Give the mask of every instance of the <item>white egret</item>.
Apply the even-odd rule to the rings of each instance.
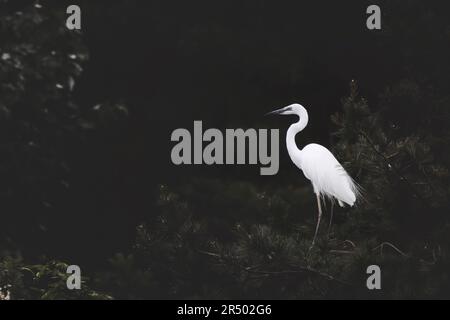
[[[299,149],[296,144],[295,139],[296,134],[303,130],[308,125],[308,114],[305,108],[299,104],[292,104],[283,108],[273,111],[267,114],[292,115],[298,115],[299,121],[291,125],[287,131],[286,142],[288,152],[291,159],[298,168],[302,170],[305,177],[311,181],[317,199],[318,213],[317,223],[311,247],[315,243],[322,215],[321,198],[330,198],[332,205],[335,198],[342,208],[345,203],[353,207],[356,200],[360,195],[359,188],[352,178],[348,174],[342,166],[328,149],[321,145],[313,143],[306,145],[303,149]],[[331,227],[332,214],[331,212],[330,223]]]

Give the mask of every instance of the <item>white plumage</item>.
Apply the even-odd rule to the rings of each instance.
[[[317,197],[318,213],[318,219],[315,233],[312,245],[314,245],[320,223],[322,213],[321,204],[321,199],[327,197],[333,202],[335,198],[342,207],[344,203],[353,206],[360,193],[357,185],[330,151],[326,148],[318,144],[313,143],[307,145],[302,149],[298,148],[295,141],[295,136],[307,126],[309,117],[305,108],[299,104],[293,104],[286,107],[270,112],[270,114],[291,115],[298,115],[299,121],[291,125],[287,131],[286,142],[288,152],[291,159],[298,168],[302,170],[306,178],[310,180],[312,184]]]
[[[357,199],[355,194],[356,188],[354,183],[351,178],[329,150],[322,146],[314,143],[306,146],[301,151],[301,156],[296,158],[301,158],[301,164],[294,161],[295,157],[291,158],[298,167],[302,170],[306,178],[307,178],[312,182],[315,193],[321,196],[328,196],[331,200],[334,196],[340,203],[343,207],[342,201],[352,207]]]

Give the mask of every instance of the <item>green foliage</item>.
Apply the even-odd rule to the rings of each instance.
[[[0,184],[0,201],[2,222],[13,232],[7,236],[20,236],[19,230],[29,232],[45,232],[48,228],[48,217],[56,211],[56,207],[67,198],[67,193],[70,186],[70,158],[74,152],[74,142],[81,140],[84,121],[79,107],[73,99],[73,91],[88,58],[87,50],[82,43],[80,34],[67,31],[63,23],[64,15],[44,6],[24,6],[23,11],[2,9],[0,16],[0,35],[2,42],[0,53],[0,141],[2,156],[0,162],[0,172],[2,176]]]
[[[448,214],[450,196],[448,186],[450,161],[441,155],[442,150],[448,150],[448,132],[437,130],[429,130],[429,125],[440,127],[439,123],[448,116],[448,108],[442,108],[442,98],[428,96],[428,105],[435,105],[432,112],[425,112],[420,108],[410,108],[406,107],[423,94],[418,94],[423,90],[419,85],[402,81],[383,93],[378,112],[370,111],[366,100],[358,95],[356,83],[352,81],[350,96],[343,101],[344,114],[333,116],[333,122],[339,127],[336,133],[337,139],[334,151],[347,167],[351,173],[364,188],[364,201],[360,204],[347,222],[344,231],[346,235],[355,239],[364,237],[370,241],[393,242],[409,253],[404,254],[389,244],[387,245],[400,255],[396,258],[386,258],[380,262],[386,264],[384,276],[391,285],[388,289],[390,297],[418,298],[416,297],[448,297],[448,273],[445,269],[449,262],[446,253],[449,249],[448,234],[449,221]],[[414,112],[420,113],[420,121],[416,122],[417,126],[410,126]],[[399,110],[407,119],[400,118],[396,121],[391,110]],[[447,279],[437,284],[435,278]]]
[[[0,236],[2,243],[12,242],[30,248],[37,246],[49,246],[48,237],[58,232],[62,222],[72,215],[75,205],[82,206],[85,195],[80,189],[80,166],[85,165],[81,173],[87,176],[92,172],[87,170],[92,150],[99,150],[98,145],[91,148],[91,141],[117,139],[128,115],[128,108],[123,104],[108,102],[100,103],[92,107],[80,107],[75,98],[75,90],[89,58],[88,51],[83,42],[81,32],[69,31],[65,26],[65,10],[57,10],[48,4],[20,5],[15,9],[11,0],[11,5],[0,12],[0,36],[2,40],[0,51],[0,161],[0,215],[3,230]]]
[[[20,256],[3,254],[1,257],[0,268],[0,301],[3,293],[3,298],[18,300],[26,299],[59,300],[81,299],[86,300],[111,299],[111,297],[90,288],[90,279],[82,277],[82,286],[81,290],[67,290],[66,281],[69,274],[66,273],[68,264],[63,262],[50,259],[42,258],[43,264],[26,264]]]

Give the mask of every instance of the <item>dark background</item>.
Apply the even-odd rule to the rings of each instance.
[[[85,266],[96,277],[96,273],[114,273],[110,258],[118,252],[128,253],[136,249],[137,226],[155,227],[152,220],[165,214],[161,199],[167,187],[192,206],[194,225],[198,220],[208,225],[198,242],[224,241],[224,247],[236,238],[229,231],[241,222],[249,227],[261,224],[280,229],[285,236],[289,222],[312,228],[315,215],[314,197],[307,181],[289,159],[284,144],[285,131],[293,119],[263,117],[266,112],[296,102],[308,108],[310,119],[308,127],[297,139],[299,147],[315,141],[337,152],[354,177],[367,191],[366,216],[376,212],[388,217],[389,223],[378,216],[367,230],[346,226],[344,216],[336,221],[343,235],[353,232],[366,241],[365,232],[376,238],[371,246],[386,241],[399,241],[408,253],[414,246],[431,248],[429,235],[436,232],[435,226],[447,225],[448,206],[446,176],[438,178],[443,190],[436,206],[418,206],[395,186],[388,171],[374,175],[385,183],[377,184],[369,170],[359,171],[351,166],[361,145],[353,147],[356,138],[347,140],[334,134],[337,129],[330,116],[343,110],[344,98],[350,95],[349,83],[354,80],[372,113],[362,117],[377,128],[392,128],[382,133],[371,129],[374,137],[386,136],[384,143],[399,142],[395,147],[386,147],[380,142],[367,153],[375,165],[378,147],[386,156],[392,148],[404,148],[404,138],[448,135],[448,112],[437,113],[438,121],[432,117],[433,110],[448,110],[450,62],[449,13],[444,1],[378,1],[382,14],[382,30],[367,30],[366,25],[368,1],[171,1],[77,1],[82,9],[82,33],[58,29],[58,23],[64,25],[66,1],[40,1],[43,8],[33,10],[33,1],[3,1],[2,25],[4,37],[0,42],[2,51],[24,43],[37,43],[41,53],[53,46],[59,52],[68,53],[72,49],[86,53],[82,72],[76,78],[75,91],[60,95],[43,89],[62,73],[73,73],[66,62],[31,83],[13,99],[6,93],[2,106],[19,105],[8,119],[16,131],[9,130],[2,142],[5,147],[9,137],[34,136],[17,125],[25,119],[31,128],[36,123],[44,151],[24,153],[4,148],[3,180],[1,233],[5,250],[20,253],[28,263],[54,258]],[[259,176],[259,166],[173,166],[170,159],[170,133],[177,128],[193,129],[193,120],[202,120],[204,128],[280,128],[280,169],[277,176]],[[276,209],[263,217],[252,205],[252,196],[245,193],[255,188],[268,196],[291,193],[299,203],[283,202],[284,221],[278,221]],[[436,171],[448,164],[448,143],[424,138],[430,146]],[[148,295],[146,289],[125,298],[170,297],[214,297],[207,289],[202,293],[188,287],[175,294]],[[76,106],[76,116],[57,107],[51,122],[42,122],[28,109],[52,106]],[[176,268],[185,263],[195,269],[200,258],[170,258],[161,262],[162,268]],[[17,10],[24,10],[36,27],[28,30],[27,21],[17,18],[16,35],[8,28]],[[22,61],[31,71],[44,60],[31,51]],[[266,286],[261,297],[314,297],[318,295],[282,293],[272,295]],[[376,194],[388,185],[400,192],[385,206],[386,195]],[[408,160],[400,159],[398,166],[403,175],[411,173]],[[44,166],[23,165],[44,154]],[[215,286],[206,274],[193,282]],[[39,15],[52,17],[44,28],[36,19]],[[158,285],[167,288],[178,282],[167,276],[167,282]],[[217,297],[240,297],[231,290]],[[15,145],[19,150],[27,142],[18,138]],[[59,162],[71,169],[59,174]],[[448,296],[448,291],[442,290],[434,294],[439,297]],[[41,103],[35,103],[33,91],[38,92]],[[170,210],[182,216],[184,211],[175,207]],[[151,253],[149,260],[159,260],[158,253]],[[66,190],[56,180],[71,185]],[[406,203],[414,207],[415,213],[404,207]],[[13,81],[4,75],[3,84]],[[171,242],[168,230],[164,241]],[[428,213],[430,225],[423,222]],[[433,244],[443,250],[446,244]],[[59,130],[59,123],[70,128]],[[242,216],[232,214],[242,209]],[[178,256],[170,249],[167,254]]]

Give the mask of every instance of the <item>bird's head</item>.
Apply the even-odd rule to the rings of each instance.
[[[302,113],[306,112],[306,109],[302,106],[299,104],[295,103],[285,107],[275,110],[266,114],[267,115],[296,115],[300,116]]]

